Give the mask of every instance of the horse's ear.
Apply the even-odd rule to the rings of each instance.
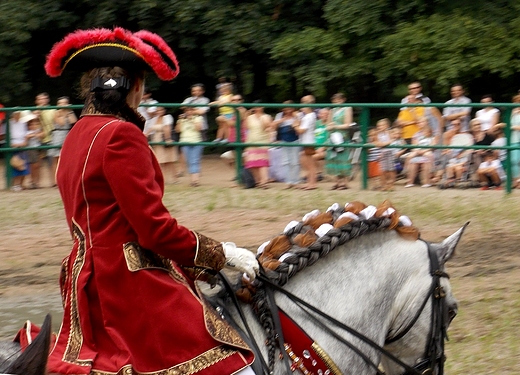
[[[7,368],[6,373],[12,374],[37,375],[46,375],[46,367],[50,344],[51,334],[51,317],[48,313],[40,330],[40,331],[34,340],[16,360]]]
[[[454,255],[456,247],[458,244],[466,228],[470,224],[467,222],[458,230],[443,241],[442,243],[432,244],[437,253],[440,264],[443,265]]]

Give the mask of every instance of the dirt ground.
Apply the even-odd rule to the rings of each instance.
[[[55,325],[59,323],[61,311],[57,279],[62,258],[69,254],[70,240],[57,189],[44,188],[16,193],[0,190],[0,208],[4,213],[10,203],[22,201],[20,209],[24,212],[22,221],[15,214],[0,216],[5,221],[0,231],[0,338],[7,338],[28,317],[40,324],[45,313],[50,310],[54,314]],[[460,302],[460,312],[450,329],[452,343],[463,345],[484,345],[479,338],[488,334],[495,328],[486,323],[486,319],[499,319],[505,315],[502,310],[510,302],[518,312],[520,285],[520,258],[518,243],[520,230],[518,222],[499,224],[490,231],[483,231],[482,226],[470,224],[455,258],[450,262],[449,269],[455,294]],[[176,202],[174,216],[182,223],[209,236],[222,240],[233,241],[243,247],[255,249],[262,243],[280,232],[289,221],[299,218],[292,214],[273,213],[270,209],[259,208],[252,210],[238,205],[219,211],[219,202],[213,203],[212,191],[216,189],[227,189],[232,183],[233,171],[215,157],[205,157],[202,169],[202,186],[193,191],[200,199],[207,200],[208,207],[215,204],[217,208],[202,212],[193,210],[182,202]],[[451,365],[452,373],[515,373],[520,365],[518,344],[501,343],[507,348],[498,350],[497,355],[507,356],[505,367],[487,369],[485,362],[479,370],[468,371],[471,362],[486,361],[487,354],[480,358],[464,358],[464,354],[452,353],[462,365]],[[461,220],[459,225],[420,225],[423,238],[434,241],[441,240],[459,228],[465,222]],[[414,194],[420,199],[421,195],[442,195],[457,200],[458,191],[442,191],[426,189],[404,189],[400,181],[393,195],[400,200],[408,194]],[[274,184],[265,194],[273,199],[289,199],[289,194],[307,197],[309,193],[296,191],[285,193],[282,184]],[[348,192],[349,196],[362,195],[364,201],[380,201],[383,197],[380,192],[361,192],[356,182]],[[462,192],[474,199],[504,199],[504,192],[483,192],[476,190]],[[167,187],[172,194],[190,189],[188,177],[183,177],[180,184]],[[472,312],[471,307],[494,298],[482,317]],[[320,194],[330,194],[331,182],[320,182]],[[520,191],[515,191],[508,200],[517,207]],[[241,188],[229,188],[231,198]],[[46,212],[42,218],[37,212]],[[5,186],[4,181],[0,180],[1,188]]]

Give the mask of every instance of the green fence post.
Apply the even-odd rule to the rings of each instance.
[[[505,167],[506,177],[506,193],[509,194],[512,192],[512,166],[511,160],[512,150],[508,148],[506,151]],[[505,119],[506,126],[505,130],[506,142],[506,146],[511,147],[511,126],[510,122],[512,109],[508,107],[505,112]]]
[[[367,136],[370,123],[370,107],[363,107],[360,117],[362,143],[364,146],[367,142],[368,136]],[[362,182],[362,189],[368,189],[368,149],[363,146],[361,154],[361,160]]]
[[[238,146],[234,148],[235,152],[236,177],[238,183],[242,183],[241,172],[243,166],[242,162],[243,146]],[[241,130],[241,115],[238,107],[234,107],[235,115],[235,132],[236,130],[235,138],[235,142],[242,143]]]
[[[5,153],[5,170],[6,186],[6,190],[9,190],[10,187],[12,182],[12,171],[10,165],[10,161],[11,157],[13,154],[12,152],[9,152]],[[6,112],[6,127],[5,138],[6,142],[5,144],[7,149],[11,148],[10,133],[10,118],[11,112]]]

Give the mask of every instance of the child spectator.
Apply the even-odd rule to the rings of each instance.
[[[227,83],[221,86],[221,94],[215,102],[209,103],[212,105],[219,105],[219,115],[216,119],[218,126],[216,138],[213,142],[218,143],[228,143],[228,132],[229,128],[228,124],[229,120],[233,117],[234,113],[234,108],[224,105],[228,103],[231,103],[233,95],[232,92],[232,83]]]
[[[433,151],[430,149],[425,149],[422,148],[416,149],[409,153],[408,174],[408,183],[405,188],[413,187],[416,176],[420,166],[422,173],[422,187],[425,188],[431,187],[431,173],[434,161]],[[426,124],[422,124],[422,120],[421,122],[422,126],[421,131],[417,133],[413,140],[413,144],[420,146],[427,146],[434,145],[436,138],[433,134],[432,129]]]
[[[383,186],[381,185],[381,181],[380,177],[381,173],[379,160],[381,156],[381,151],[379,147],[369,148],[367,157],[368,165],[368,178],[372,178],[377,177],[375,185],[372,190],[382,190]],[[372,128],[368,130],[368,142],[373,144],[377,143],[377,132],[376,128]]]
[[[484,155],[484,160],[479,166],[477,171],[479,179],[482,185],[481,190],[496,189],[501,189],[501,183],[505,180],[506,176],[499,159],[497,158],[497,154],[492,150],[487,150]]]
[[[402,157],[408,149],[392,148],[393,158],[395,166],[396,174],[402,173],[403,169],[404,162],[402,161]],[[406,144],[404,140],[402,139],[401,134],[401,129],[398,127],[392,127],[390,131],[392,141],[390,145],[393,146],[402,146]]]
[[[28,147],[38,147],[42,145],[42,140],[44,136],[44,133],[40,123],[39,119],[36,115],[32,115],[29,120],[27,124],[28,129],[25,137]],[[40,152],[36,148],[31,150],[27,150],[27,159],[29,166],[30,170],[31,182],[30,189],[38,189],[40,180]]]
[[[393,149],[384,148],[392,143],[392,137],[389,129],[390,127],[390,119],[385,118],[378,121],[376,125],[376,138],[374,144],[380,149],[379,163],[381,174],[380,176],[381,190],[386,191],[393,191],[396,173],[395,172],[394,153]]]

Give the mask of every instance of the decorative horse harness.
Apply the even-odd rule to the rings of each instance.
[[[430,263],[430,273],[432,277],[432,282],[429,290],[420,308],[408,326],[397,335],[386,340],[385,344],[390,344],[403,338],[412,328],[419,318],[431,297],[432,301],[432,311],[429,337],[426,345],[424,358],[418,361],[415,366],[409,366],[385,349],[367,337],[341,322],[330,316],[274,283],[266,277],[264,269],[258,278],[263,284],[268,297],[269,308],[274,320],[278,345],[285,359],[288,374],[298,369],[304,374],[314,374],[301,364],[301,359],[291,351],[285,343],[279,317],[280,312],[274,300],[274,291],[280,292],[286,296],[304,311],[322,328],[361,357],[371,367],[375,370],[377,375],[384,375],[376,363],[352,344],[341,337],[316,317],[311,312],[341,329],[346,331],[375,349],[406,370],[402,375],[432,375],[437,367],[437,375],[444,375],[444,363],[446,358],[444,354],[444,341],[448,339],[447,330],[449,322],[448,309],[445,299],[446,294],[440,283],[441,278],[449,278],[448,274],[441,269],[437,255],[428,242],[423,240],[427,246]],[[224,275],[219,274],[239,313],[243,324],[248,332],[251,346],[256,353],[256,357],[260,359],[261,369],[261,374],[272,374],[273,365],[268,365],[262,356],[258,345],[255,341],[235,294]],[[325,373],[337,375],[341,374],[333,364]]]

